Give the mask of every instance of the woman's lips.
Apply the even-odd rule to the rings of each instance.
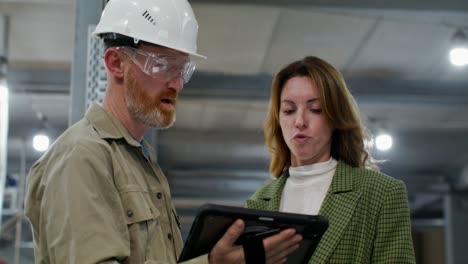
[[[293,141],[297,142],[298,143],[303,143],[307,141],[310,137],[308,137],[302,134],[297,134],[299,135],[294,136]]]

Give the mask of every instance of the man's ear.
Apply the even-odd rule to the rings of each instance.
[[[119,79],[124,77],[124,66],[125,68],[122,58],[122,54],[119,52],[114,48],[110,48],[105,51],[104,56],[104,62],[109,74]]]

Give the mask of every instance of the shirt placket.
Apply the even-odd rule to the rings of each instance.
[[[161,170],[159,166],[143,155],[143,150],[142,154],[145,158],[152,169],[155,176],[153,180],[157,180],[162,187],[162,190],[153,195],[152,199],[154,202],[156,207],[161,208],[157,205],[163,204],[165,217],[163,223],[161,223],[164,231],[169,230],[165,235],[167,244],[171,246],[174,253],[174,257],[176,261],[181,250],[178,245],[175,244],[176,238],[173,236],[179,235],[180,230],[174,230],[174,226],[176,226],[173,221],[172,212],[172,205],[170,197],[169,185],[166,178]]]

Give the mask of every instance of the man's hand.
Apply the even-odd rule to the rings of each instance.
[[[210,253],[209,256],[209,264],[245,264],[244,251],[242,247],[234,244],[244,230],[244,222],[241,220],[237,220],[226,232],[222,238],[217,243]],[[285,262],[287,256],[299,247],[299,243],[302,239],[301,235],[295,233],[295,229],[287,229],[275,235],[264,239],[263,243],[265,250],[265,254],[266,264],[283,263]]]

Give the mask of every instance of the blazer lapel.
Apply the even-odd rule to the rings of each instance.
[[[281,176],[269,186],[260,193],[258,193],[256,199],[249,199],[246,203],[247,207],[256,209],[274,211],[279,211],[281,197],[283,189],[285,185],[288,174],[286,173]]]
[[[329,221],[329,225],[328,229],[322,238],[310,263],[326,263],[337,246],[352,216],[360,196],[360,192],[353,191],[353,179],[356,175],[354,169],[341,161],[339,161],[329,190],[321,207],[319,214],[328,217]]]

